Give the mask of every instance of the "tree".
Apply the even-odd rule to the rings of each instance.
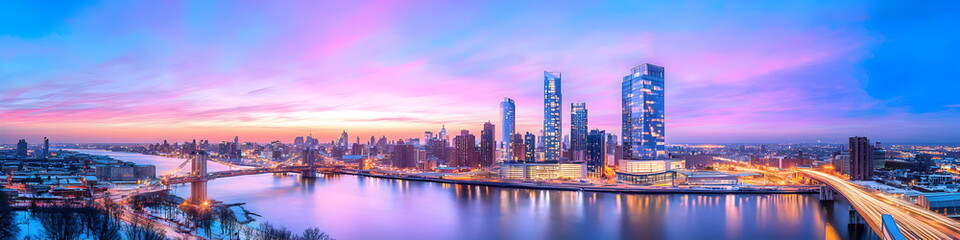
[[[93,207],[84,207],[79,210],[80,218],[86,228],[88,235],[98,240],[118,240],[122,239],[120,234],[121,228],[121,224],[110,216],[104,210]]]
[[[134,220],[131,224],[124,227],[125,232],[128,240],[166,240],[165,233],[160,227],[148,222],[140,220]]]
[[[16,216],[14,212],[9,203],[9,200],[5,193],[0,193],[0,240],[15,239],[20,230],[16,220]]]
[[[34,216],[41,224],[41,234],[48,239],[59,240],[69,240],[78,239],[83,231],[81,227],[80,220],[77,213],[77,209],[61,206],[41,207],[34,211]]]
[[[335,240],[332,238],[327,234],[321,231],[319,228],[314,227],[312,228],[305,229],[301,236],[295,237],[296,240]]]
[[[280,226],[281,227],[275,227],[271,224],[267,222],[259,224],[261,225],[258,228],[257,239],[270,240],[292,240],[293,236],[292,232],[288,229],[284,227]]]

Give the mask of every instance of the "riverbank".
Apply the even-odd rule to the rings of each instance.
[[[637,187],[605,186],[570,184],[554,184],[538,182],[511,182],[493,181],[448,179],[437,177],[433,177],[373,174],[351,169],[344,169],[334,173],[346,174],[367,177],[415,181],[457,184],[479,186],[488,186],[508,188],[569,191],[590,192],[622,193],[627,194],[807,194],[820,192],[818,186],[765,187],[745,187],[741,186],[735,188],[731,186],[717,187],[693,187],[689,188],[673,187]]]

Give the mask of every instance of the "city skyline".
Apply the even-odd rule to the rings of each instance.
[[[77,2],[43,6],[4,2],[1,9],[0,28],[0,104],[0,143],[11,144],[22,138],[34,144],[49,136],[55,143],[184,141],[192,138],[230,141],[235,135],[252,142],[286,141],[312,133],[326,142],[345,130],[354,136],[386,136],[391,139],[416,137],[445,125],[453,132],[466,129],[479,133],[485,121],[500,122],[498,102],[505,97],[515,99],[516,132],[539,132],[543,123],[542,71],[564,72],[563,106],[579,101],[590,105],[590,128],[620,133],[620,80],[630,67],[648,62],[669,68],[666,97],[668,144],[704,142],[728,143],[825,142],[842,143],[850,136],[865,136],[891,143],[960,143],[960,101],[955,96],[956,61],[948,54],[957,40],[957,16],[908,3],[849,2],[841,4],[795,3],[685,5],[610,3],[585,7],[575,3],[548,5],[499,2],[459,4],[318,3],[314,6],[270,4],[220,5],[220,12],[198,3],[170,4],[107,1],[99,3]],[[626,10],[643,8],[657,9],[641,16]],[[939,21],[914,20],[918,11]],[[948,48],[915,48],[920,43]],[[356,23],[348,27],[329,23],[339,21]],[[570,123],[569,114],[561,114],[561,123]],[[310,20],[319,15],[328,21]],[[151,12],[141,16],[132,12]]]

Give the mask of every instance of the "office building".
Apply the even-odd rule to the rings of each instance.
[[[561,157],[562,117],[561,73],[557,72],[544,72],[544,116],[543,129],[545,160],[550,161],[559,161]]]
[[[884,150],[882,145],[880,142],[876,142],[874,146],[873,159],[873,170],[877,170],[885,168],[886,154],[886,150]]]
[[[578,161],[585,160],[587,146],[588,120],[588,112],[586,107],[586,103],[571,103],[571,121],[570,144],[571,160]]]
[[[40,158],[44,158],[48,157],[49,153],[49,138],[45,137],[44,137],[43,141],[43,145]]]
[[[606,135],[605,131],[594,129],[589,132],[586,137],[586,147],[585,151],[586,155],[586,161],[588,176],[596,178],[604,177],[604,169],[606,165]]]
[[[581,179],[586,177],[587,172],[584,164],[564,163],[501,163],[499,169],[501,178],[510,179],[524,179],[547,180],[551,180],[560,178],[571,179]]]
[[[622,87],[622,131],[623,159],[630,160],[653,159],[663,158],[666,154],[664,139],[665,139],[664,84],[664,67],[648,64],[643,64],[631,69],[631,73],[623,78]]]
[[[20,139],[17,144],[16,155],[18,157],[24,158],[27,157],[28,149],[28,145],[25,139]]]

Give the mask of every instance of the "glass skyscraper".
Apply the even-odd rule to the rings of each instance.
[[[500,103],[501,117],[501,148],[506,149],[510,148],[510,144],[512,140],[511,135],[515,133],[515,104],[513,99],[508,98],[504,98]],[[503,160],[512,160],[512,152],[508,150],[505,150]]]
[[[562,105],[561,82],[561,72],[548,72],[544,71],[544,120],[543,127],[545,161],[559,161],[561,157],[561,153],[562,119]]]
[[[588,121],[588,112],[586,107],[586,103],[571,103],[571,121],[570,144],[570,148],[571,152],[575,153],[578,151],[582,151],[586,150],[586,144]]]
[[[664,117],[664,67],[647,63],[632,68],[631,73],[623,78],[622,87],[622,135],[623,159],[632,160],[645,160],[662,158],[666,156],[664,137],[665,122]]]

